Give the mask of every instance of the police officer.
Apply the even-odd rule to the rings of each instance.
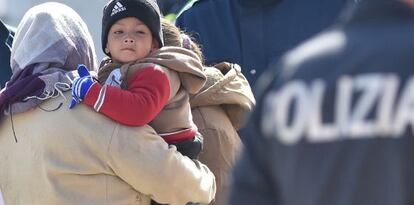
[[[12,74],[10,66],[10,48],[12,43],[14,32],[14,28],[7,26],[0,19],[0,61],[2,66],[0,68],[0,88],[4,87],[6,82],[9,80]]]
[[[414,204],[414,81],[414,0],[363,0],[341,18],[337,25],[304,43],[287,54],[276,67],[272,67],[265,77],[260,81],[263,85],[256,109],[250,120],[249,127],[250,134],[245,140],[245,149],[239,162],[234,171],[234,180],[230,203],[239,205],[250,204],[339,205],[372,205],[376,204],[395,205],[403,205]]]

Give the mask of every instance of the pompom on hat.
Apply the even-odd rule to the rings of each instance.
[[[150,30],[155,39],[159,42],[161,48],[164,44],[161,26],[161,15],[160,10],[155,0],[110,0],[105,6],[103,10],[101,39],[103,52],[107,54],[105,51],[105,48],[107,43],[108,33],[112,25],[117,21],[123,18],[130,17],[136,17],[146,25]]]

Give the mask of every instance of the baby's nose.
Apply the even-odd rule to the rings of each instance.
[[[134,41],[134,39],[130,38],[126,38],[125,40],[124,38],[124,43],[133,43]]]

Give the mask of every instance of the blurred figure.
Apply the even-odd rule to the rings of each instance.
[[[234,170],[234,180],[230,203],[236,205],[253,204],[294,205],[372,205],[376,204],[393,205],[407,205],[414,204],[414,140],[413,129],[414,57],[414,0],[364,0],[342,18],[337,25],[295,48],[290,52],[260,80],[261,93],[254,113],[249,122],[250,135],[246,139],[246,147],[239,162]]]
[[[12,44],[14,33],[14,28],[7,25],[0,20],[0,61],[2,62],[2,66],[0,69],[0,88],[4,87],[6,82],[11,79],[10,78],[12,73],[10,66],[10,48]]]
[[[335,19],[347,0],[318,0],[314,1],[302,0],[298,1],[288,0],[283,1],[277,0],[200,0],[192,1],[193,5],[178,16],[176,22],[179,27],[187,32],[194,33],[197,42],[201,44],[206,60],[206,65],[212,65],[224,61],[236,63],[240,65],[244,74],[251,85],[254,86],[257,78],[271,63],[276,61],[286,51],[330,25]]]

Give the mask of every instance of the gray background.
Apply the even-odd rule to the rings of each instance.
[[[53,1],[63,3],[71,7],[81,16],[88,26],[89,30],[91,33],[94,41],[98,59],[105,57],[101,48],[100,38],[101,22],[101,15],[103,7],[108,0],[55,0]],[[43,0],[0,0],[0,17],[2,21],[12,26],[17,27],[19,22],[22,18],[25,12],[30,8],[35,5],[46,2],[51,1]]]

